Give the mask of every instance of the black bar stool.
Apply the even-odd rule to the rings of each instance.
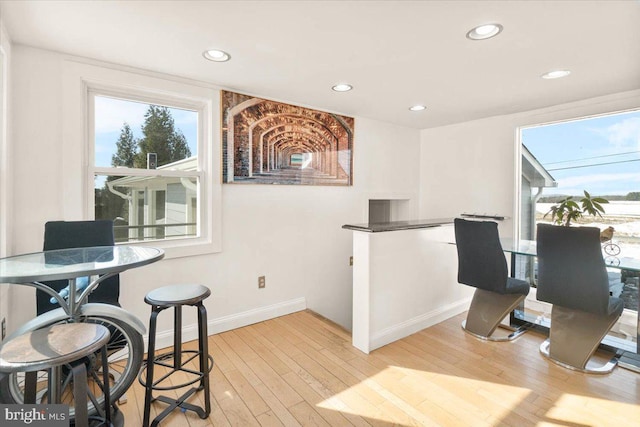
[[[109,330],[102,325],[90,323],[68,323],[54,325],[22,334],[5,343],[0,349],[0,372],[12,373],[25,372],[24,404],[36,404],[37,371],[48,370],[48,402],[54,404],[61,403],[61,393],[62,369],[65,365],[73,377],[73,390],[75,414],[75,427],[87,427],[89,422],[87,403],[87,396],[90,395],[97,411],[101,412],[97,405],[97,401],[89,392],[87,385],[87,370],[85,362],[90,361],[96,352],[101,352],[103,379],[102,390],[104,394],[104,410],[102,419],[107,426],[111,426],[111,413],[108,360],[106,349],[110,336]]]
[[[200,285],[183,285],[167,286],[153,290],[146,295],[145,302],[152,306],[149,330],[149,338],[147,360],[139,375],[139,381],[145,388],[145,399],[143,427],[148,427],[150,420],[150,408],[153,401],[158,400],[169,405],[166,409],[155,418],[150,425],[154,427],[172,411],[179,407],[184,411],[189,410],[195,412],[202,420],[210,415],[210,399],[209,374],[213,366],[213,359],[208,352],[207,313],[202,301],[211,295],[210,288]],[[156,321],[159,313],[163,310],[174,307],[174,351],[155,356]],[[197,307],[198,315],[198,337],[199,345],[198,350],[182,350],[182,307],[185,305]],[[153,391],[172,390],[187,386],[199,382],[198,387],[192,387],[176,400],[162,395],[153,398]],[[182,372],[189,375],[191,379],[177,385],[161,384],[176,372]],[[189,397],[199,390],[204,390],[204,408],[185,402]],[[154,365],[162,366],[170,370],[154,382]],[[192,370],[187,365],[198,356],[199,359],[199,371]],[[188,355],[183,361],[183,355]]]

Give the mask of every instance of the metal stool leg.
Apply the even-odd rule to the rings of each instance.
[[[106,425],[107,427],[111,426],[111,411],[110,388],[110,380],[107,351],[106,346],[101,349],[102,364],[103,378],[103,387],[104,401],[105,413]]]
[[[174,308],[174,349],[173,347],[174,355],[174,368],[179,370],[182,366],[182,306],[177,304]]]
[[[209,362],[208,342],[207,319],[207,314],[206,309],[202,303],[197,304],[198,316],[199,342],[199,352],[200,370],[203,375],[200,388],[203,389],[205,396],[204,395],[205,406],[204,411],[206,416],[209,416],[210,412],[210,400],[209,379],[208,360]]]
[[[32,372],[25,372],[25,384],[24,399],[24,403],[29,404],[36,404],[36,397],[37,375],[37,370]]]
[[[88,427],[87,392],[87,378],[86,367],[82,362],[72,367],[73,381],[73,387],[75,414],[75,427]]]
[[[153,379],[153,372],[155,348],[156,321],[160,310],[157,306],[153,306],[150,320],[148,344],[148,348],[146,368],[147,372],[146,378],[144,412],[143,423],[143,427],[149,427],[150,415],[150,408],[152,399]]]

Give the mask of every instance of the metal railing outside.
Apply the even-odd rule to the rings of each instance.
[[[197,236],[197,223],[193,222],[187,223],[156,224],[144,225],[114,225],[115,242],[119,243],[152,240],[160,240],[170,238],[175,238],[192,237]],[[167,228],[183,227],[187,230],[192,229],[194,232],[172,233],[167,236]],[[150,234],[147,230],[153,230]],[[135,233],[131,233],[132,230],[137,232]]]

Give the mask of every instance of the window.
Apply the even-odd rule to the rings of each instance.
[[[104,66],[79,60],[63,61],[63,89],[61,98],[63,142],[61,155],[63,160],[60,192],[65,201],[53,219],[73,220],[103,218],[114,219],[118,242],[134,245],[138,244],[163,248],[168,258],[207,254],[221,251],[221,157],[219,120],[220,114],[219,91],[203,83],[161,74],[121,68],[115,65]],[[172,146],[180,148],[166,162],[158,146],[144,145],[144,154],[137,140],[144,137],[142,130],[149,107],[154,106],[156,116],[165,116],[165,107],[170,112],[176,136],[171,139]],[[113,162],[125,121],[129,128],[133,147],[123,153],[135,152],[133,160],[123,155]],[[113,134],[102,144],[98,136],[109,129]],[[176,188],[182,188],[182,197],[175,194]],[[129,140],[125,129],[123,140]]]
[[[520,132],[521,148],[521,189],[519,234],[522,239],[534,240],[537,223],[551,223],[551,217],[545,215],[553,205],[569,195],[578,203],[585,190],[593,197],[602,197],[608,200],[603,217],[583,216],[571,224],[597,227],[603,230],[613,227],[612,238],[603,242],[603,255],[606,263],[615,266],[621,257],[640,258],[640,124],[640,110],[623,112],[522,128]],[[610,333],[610,343],[619,348],[635,348],[637,337],[638,295],[638,273],[624,269],[608,268],[610,294],[623,299],[625,307],[623,314]],[[530,294],[524,309],[532,318],[544,321],[548,316],[550,308],[536,301]],[[532,258],[524,259],[517,260],[518,276],[535,284],[537,267]]]
[[[124,99],[93,91],[89,93],[93,115],[93,137],[92,174],[94,181],[94,211],[96,219],[113,219],[117,243],[154,240],[198,238],[200,233],[197,210],[202,197],[199,185],[202,175],[198,155],[198,131],[199,111],[156,103],[148,103],[133,99]]]

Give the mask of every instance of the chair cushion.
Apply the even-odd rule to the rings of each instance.
[[[504,294],[515,294],[528,295],[530,288],[530,284],[526,281],[517,279],[509,277],[507,278],[507,282]]]

